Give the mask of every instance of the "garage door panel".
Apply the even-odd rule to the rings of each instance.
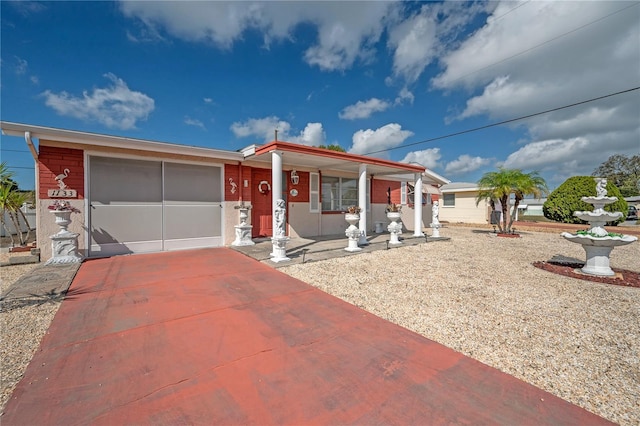
[[[154,205],[133,206],[131,205],[119,206],[92,206],[92,241],[99,244],[110,243],[121,243],[139,241],[145,241],[162,240],[162,205]]]
[[[171,205],[165,206],[165,239],[176,239],[221,236],[221,208],[219,204],[214,205]]]
[[[162,203],[162,163],[146,161],[97,157],[91,157],[90,163],[91,171],[90,185],[92,204],[96,205],[101,204],[109,205]]]
[[[164,180],[164,198],[166,203],[182,203],[186,202],[193,203],[208,203],[214,202],[219,203],[222,199],[221,195],[220,168],[216,167],[187,164],[169,163],[165,163]]]

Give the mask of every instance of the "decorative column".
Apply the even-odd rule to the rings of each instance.
[[[271,255],[274,261],[290,260],[286,256],[286,243],[288,239],[285,235],[285,210],[285,203],[282,197],[282,152],[275,149],[272,153],[272,180],[271,184],[272,208],[272,227],[273,231],[272,240],[273,247]],[[277,221],[280,214],[282,220]]]
[[[60,228],[59,232],[51,236],[52,244],[52,250],[53,256],[46,263],[46,265],[53,264],[57,264],[78,263],[82,262],[83,258],[78,252],[78,238],[79,234],[68,231],[68,226],[71,222],[70,214],[74,211],[68,208],[63,210],[50,210],[55,216],[55,222]]]
[[[286,255],[286,242],[290,239],[285,234],[285,220],[286,216],[285,201],[279,198],[276,202],[276,206],[274,210],[274,223],[272,243],[273,245],[273,251],[271,254],[273,263],[291,260]]]
[[[425,235],[422,231],[422,173],[416,173],[415,176],[414,199],[414,236],[418,237],[422,237]]]
[[[358,194],[358,205],[361,211],[360,216],[359,228],[360,234],[358,244],[362,246],[370,245],[366,237],[367,235],[367,213],[366,209],[367,189],[367,168],[366,164],[360,164],[359,167]]]

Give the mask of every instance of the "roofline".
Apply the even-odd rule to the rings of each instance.
[[[444,193],[459,192],[468,192],[479,191],[479,187],[470,187],[450,188],[442,188],[441,186],[440,190]]]
[[[437,181],[443,182],[440,184],[442,185],[451,183],[451,181],[436,173],[430,170],[425,168],[424,174],[429,177]]]
[[[10,122],[0,121],[0,127],[3,134],[11,136],[24,136],[27,131],[31,136],[40,139],[50,140],[76,144],[94,145],[115,148],[172,154],[187,155],[227,160],[242,161],[245,156],[239,152],[222,150],[171,143],[115,136],[93,133],[76,131]]]
[[[302,154],[314,155],[334,159],[340,161],[348,160],[360,163],[396,168],[401,170],[419,173],[424,173],[426,169],[424,166],[397,162],[361,155],[346,153],[323,148],[313,147],[294,143],[279,141],[272,141],[255,149],[255,156],[278,150],[286,152],[292,152]]]

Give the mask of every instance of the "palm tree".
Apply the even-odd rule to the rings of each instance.
[[[10,170],[6,162],[0,163],[0,208],[2,212],[0,219],[1,225],[10,239],[13,247],[15,243],[12,232],[8,229],[5,218],[5,213],[7,213],[19,237],[20,244],[23,246],[30,236],[30,226],[25,214],[21,209],[24,203],[32,201],[32,192],[19,191],[17,183],[12,179],[14,175]],[[27,234],[25,239],[22,231],[20,220],[21,216],[27,227]]]
[[[483,200],[488,200],[491,202],[495,200],[499,200],[501,204],[502,216],[502,223],[498,222],[498,230],[502,233],[511,233],[513,224],[518,206],[521,200],[527,195],[532,195],[539,197],[544,194],[548,193],[547,185],[543,178],[536,172],[532,172],[527,174],[518,169],[510,169],[501,168],[496,172],[488,172],[483,175],[478,182],[479,192],[476,198],[476,206]],[[509,215],[509,203],[512,193],[515,199],[513,212]]]

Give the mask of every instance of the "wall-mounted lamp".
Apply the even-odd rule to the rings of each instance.
[[[297,170],[293,170],[292,169],[290,179],[291,177],[291,182],[293,185],[297,185],[299,182],[299,177],[296,171]]]

